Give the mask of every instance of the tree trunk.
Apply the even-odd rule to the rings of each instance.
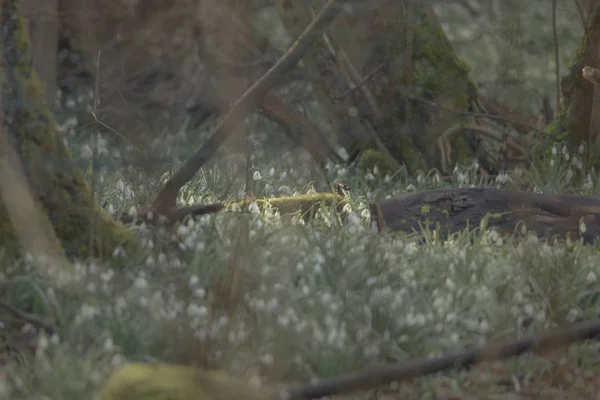
[[[46,103],[50,111],[54,110],[57,86],[57,63],[58,39],[59,35],[58,0],[22,0],[21,7],[22,13],[24,20],[28,22],[28,26],[30,41],[31,57],[35,71],[45,86],[46,94]]]
[[[463,116],[476,99],[476,87],[469,77],[469,68],[459,60],[442,30],[432,8],[422,3],[385,0],[370,4],[354,5],[355,9],[340,16],[331,26],[318,45],[309,50],[303,60],[306,70],[311,74],[315,97],[328,112],[329,120],[341,144],[352,154],[374,149],[394,158],[407,166],[409,170],[451,169],[454,163],[470,162],[476,156],[480,139],[466,128],[473,121]],[[277,7],[282,20],[291,37],[296,37],[314,14],[311,4],[318,8],[318,2],[300,2],[288,0],[277,0]],[[465,125],[464,129],[456,129],[456,124]]]
[[[600,68],[600,19],[600,2],[596,2],[590,18],[582,42],[573,62],[569,69],[569,73],[562,81],[562,89],[564,100],[562,111],[558,114],[550,129],[550,138],[556,141],[565,141],[573,148],[577,148],[581,143],[590,144],[597,143],[600,133],[600,90],[582,76],[582,70],[585,65],[596,68]]]
[[[132,233],[126,230],[122,224],[115,221],[97,205],[93,203],[91,192],[81,172],[74,165],[58,133],[56,124],[46,102],[46,94],[42,87],[29,57],[30,52],[25,23],[20,13],[18,0],[2,0],[2,54],[4,63],[2,97],[5,136],[8,143],[13,147],[37,206],[46,215],[67,255],[81,257],[110,255],[116,247],[123,245],[133,239]],[[13,219],[7,210],[7,199],[1,199],[0,210],[0,242],[10,256],[19,256],[19,228],[12,225]],[[4,151],[1,155],[4,166],[8,156]]]

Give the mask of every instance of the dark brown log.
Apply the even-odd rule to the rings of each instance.
[[[422,232],[423,228],[435,229],[438,223],[443,235],[459,232],[467,228],[477,228],[485,217],[489,226],[497,228],[500,233],[511,235],[534,231],[540,238],[550,238],[557,237],[564,240],[567,236],[574,240],[581,238],[587,243],[593,243],[600,234],[600,198],[588,196],[539,194],[532,192],[520,192],[489,188],[467,188],[463,189],[441,189],[407,194],[377,202],[372,207],[372,213],[377,222],[379,230],[387,229],[409,233]]]

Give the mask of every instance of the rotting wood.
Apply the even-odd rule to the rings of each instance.
[[[519,192],[492,188],[452,188],[410,193],[380,201],[372,205],[372,214],[380,231],[386,229],[408,233],[420,232],[424,229],[435,229],[439,227],[441,234],[446,235],[480,227],[482,222],[489,227],[495,227],[504,235],[522,234],[534,231],[539,237],[549,239],[556,237],[564,240],[567,236],[574,240],[582,238],[585,243],[593,243],[600,235],[600,198],[587,196],[542,194],[523,191]]]

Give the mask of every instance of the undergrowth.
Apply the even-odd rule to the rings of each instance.
[[[374,230],[368,209],[370,202],[410,191],[452,186],[507,186],[514,171],[484,182],[475,163],[468,168],[456,168],[450,180],[443,181],[435,171],[410,179],[401,171],[394,176],[380,176],[376,170],[360,176],[350,168],[328,167],[328,181],[341,180],[351,186],[347,217],[342,219],[334,210],[322,209],[312,222],[252,207],[246,215],[208,215],[169,231],[137,227],[144,250],[132,255],[117,251],[106,261],[81,260],[74,265],[75,283],[58,289],[41,280],[26,259],[17,265],[3,265],[1,284],[4,300],[17,308],[46,318],[55,325],[55,332],[33,335],[39,325],[16,321],[3,329],[14,333],[4,339],[14,352],[2,371],[12,384],[3,391],[12,399],[27,398],[74,399],[91,398],[112,368],[128,361],[159,361],[228,369],[233,373],[265,382],[307,382],[317,377],[329,377],[384,362],[396,362],[415,357],[436,356],[462,345],[483,343],[492,338],[539,331],[577,320],[597,317],[600,310],[600,293],[597,282],[600,271],[600,258],[595,247],[577,243],[547,244],[533,237],[517,240],[500,239],[493,231],[464,231],[444,241],[432,232],[424,232],[425,242],[417,245],[417,233],[405,236]],[[206,202],[239,197],[249,190],[255,197],[289,195],[330,189],[308,170],[296,171],[283,163],[252,169],[248,181],[215,166],[208,166],[181,192],[180,203]],[[113,213],[134,212],[143,202],[147,185],[105,175],[97,195]],[[531,174],[533,190],[558,184],[543,179],[563,179],[561,174],[533,168]],[[573,178],[565,192],[593,193],[598,176],[592,171],[578,185]],[[21,344],[24,337],[35,342],[28,347]],[[562,156],[562,168],[570,168]]]

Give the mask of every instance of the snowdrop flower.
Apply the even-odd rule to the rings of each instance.
[[[586,282],[589,283],[594,283],[597,281],[597,277],[594,271],[590,271],[587,275],[586,278]]]
[[[256,202],[252,202],[248,207],[248,211],[249,210],[251,214],[260,214],[260,209],[257,203]]]

